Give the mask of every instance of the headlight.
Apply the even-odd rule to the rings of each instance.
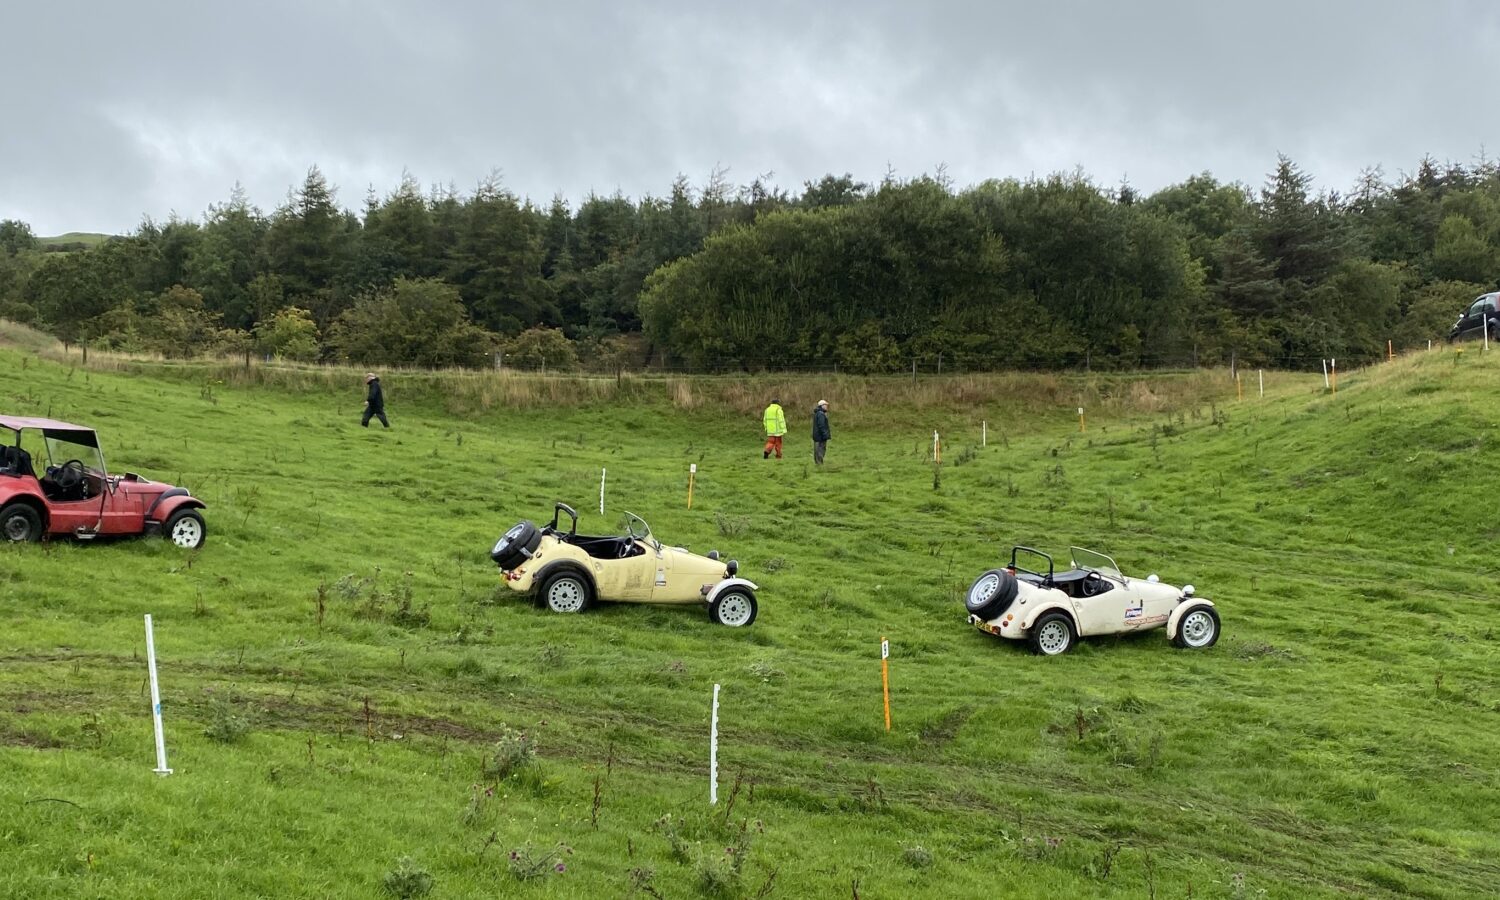
[[[1190,597],[1194,596],[1195,590],[1193,584],[1188,584],[1183,587],[1183,597]]]

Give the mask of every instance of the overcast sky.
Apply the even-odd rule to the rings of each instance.
[[[510,190],[544,204],[559,192],[575,204],[589,193],[664,194],[678,172],[700,186],[717,165],[738,185],[766,172],[791,192],[829,172],[877,182],[889,169],[904,178],[945,167],[957,185],[1081,168],[1102,185],[1127,181],[1147,193],[1201,171],[1259,186],[1280,152],[1291,156],[1325,188],[1346,190],[1364,167],[1408,172],[1424,154],[1468,163],[1484,149],[1500,155],[1500,9],[1494,0],[1234,2],[1157,0],[912,2],[506,2],[502,0],[270,0],[231,4],[205,0],[57,3],[5,0],[0,23],[7,77],[0,81],[0,217],[28,221],[37,233],[132,230],[144,216],[197,218],[241,182],[255,204],[270,211],[315,163],[338,189],[341,205],[359,210],[371,184],[383,196],[409,171],[425,186],[448,183],[465,192],[493,170]]]

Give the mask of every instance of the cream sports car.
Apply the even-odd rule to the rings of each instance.
[[[716,550],[703,557],[689,552],[685,548],[665,546],[654,538],[644,519],[627,512],[627,533],[621,536],[591,537],[577,534],[577,513],[566,504],[557,503],[551,523],[541,528],[525,520],[505,532],[492,549],[491,558],[503,572],[504,583],[515,591],[532,594],[538,604],[560,613],[581,613],[597,600],[676,605],[703,604],[713,622],[734,627],[750,625],[757,616],[756,584],[736,576],[738,565],[735,560],[722,561]],[[561,514],[570,516],[569,530],[563,533],[559,526]]]
[[[1054,656],[1070,650],[1080,637],[1129,633],[1164,627],[1168,638],[1178,647],[1196,649],[1211,647],[1218,639],[1221,622],[1212,602],[1196,596],[1192,584],[1179,588],[1160,582],[1154,574],[1144,579],[1126,577],[1110,557],[1082,548],[1071,548],[1071,569],[1055,573],[1051,556],[1027,547],[1013,547],[1009,567],[985,572],[973,583],[965,599],[969,622],[981,631],[1001,637],[1027,641],[1035,653]]]

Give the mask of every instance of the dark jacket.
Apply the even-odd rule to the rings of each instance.
[[[383,394],[379,379],[374,379],[369,382],[368,386],[367,405],[370,410],[375,411],[383,411]]]
[[[827,442],[831,436],[829,423],[826,411],[821,406],[814,409],[813,417],[812,438],[813,442]]]

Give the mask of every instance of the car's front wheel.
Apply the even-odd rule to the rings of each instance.
[[[9,505],[0,511],[0,535],[10,542],[32,542],[40,540],[43,532],[41,518],[35,508],[25,503],[17,502]]]
[[[1059,612],[1050,612],[1042,615],[1034,624],[1030,631],[1028,639],[1031,649],[1036,653],[1042,655],[1060,655],[1071,649],[1076,639],[1071,620],[1066,614]]]
[[[177,546],[186,549],[197,549],[202,546],[206,539],[206,525],[201,515],[194,509],[180,509],[172,514],[163,526],[163,534]]]
[[[758,610],[757,602],[753,593],[745,589],[733,588],[725,591],[718,595],[710,605],[709,610],[710,619],[717,624],[733,627],[749,626],[755,620]]]
[[[592,600],[589,585],[583,577],[573,572],[564,571],[550,576],[541,587],[542,603],[553,612],[562,613],[581,613],[587,608]]]
[[[1185,611],[1179,621],[1173,643],[1180,648],[1189,649],[1204,649],[1216,643],[1220,632],[1220,619],[1214,608],[1205,604],[1197,604]]]

